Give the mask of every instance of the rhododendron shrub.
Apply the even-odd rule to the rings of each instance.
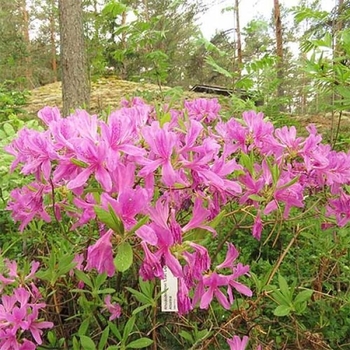
[[[69,223],[69,230],[75,233],[79,256],[75,257],[76,268],[85,273],[94,272],[113,278],[117,272],[126,272],[134,263],[143,281],[163,279],[165,265],[178,280],[178,311],[182,316],[197,307],[207,309],[214,300],[226,309],[230,309],[237,295],[252,297],[252,292],[242,277],[249,276],[250,267],[239,262],[239,250],[234,241],[228,241],[222,261],[212,261],[207,243],[217,239],[221,222],[230,217],[229,208],[249,214],[251,233],[256,239],[261,240],[265,223],[272,219],[289,220],[300,210],[313,210],[313,214],[323,218],[325,224],[343,226],[350,220],[349,197],[345,186],[350,178],[350,154],[336,151],[321,143],[322,138],[312,125],[307,128],[308,136],[298,138],[294,127],[277,129],[259,113],[251,111],[243,113],[242,119],[221,120],[218,100],[199,99],[186,103],[182,111],[165,108],[157,112],[153,107],[136,98],[131,101],[123,101],[123,106],[104,119],[80,109],[64,119],[57,108],[46,107],[39,112],[39,117],[47,128],[42,132],[26,129],[21,130],[16,139],[5,149],[15,157],[11,170],[19,169],[22,174],[33,176],[33,182],[12,192],[8,206],[14,220],[19,221],[21,232],[34,220]],[[123,309],[106,295],[104,309],[111,312],[110,320],[120,317]],[[311,199],[316,193],[322,206],[313,205]],[[236,349],[235,339],[229,344]]]
[[[0,274],[0,290],[1,294],[0,303],[0,348],[5,350],[8,349],[36,349],[37,345],[42,344],[42,337],[43,329],[50,329],[55,325],[51,322],[45,321],[40,317],[40,313],[44,311],[46,304],[43,299],[39,290],[34,283],[36,282],[35,273],[39,267],[39,263],[35,261],[31,264],[31,270],[29,274],[25,276],[18,275],[16,262],[5,259],[4,264],[4,274]],[[6,294],[5,289],[10,292]]]

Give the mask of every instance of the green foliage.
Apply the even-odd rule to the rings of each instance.
[[[27,99],[30,91],[24,90],[20,91],[15,89],[13,81],[5,81],[0,84],[0,123],[6,121],[11,115],[18,114],[22,113],[23,111],[22,107],[27,103]]]
[[[302,314],[306,310],[307,304],[311,297],[314,291],[312,290],[304,290],[300,292],[294,297],[295,287],[295,282],[289,287],[285,279],[282,275],[278,275],[279,288],[271,284],[268,288],[272,291],[271,296],[274,301],[278,304],[274,311],[274,315],[280,317],[290,315],[293,311],[298,315]]]

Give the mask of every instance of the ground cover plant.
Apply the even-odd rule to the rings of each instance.
[[[229,349],[345,349],[349,344],[349,236],[345,230],[350,219],[349,202],[350,152],[334,151],[311,124],[305,136],[299,137],[294,126],[276,128],[263,114],[248,110],[239,118],[223,118],[217,99],[198,99],[185,102],[182,109],[149,105],[139,98],[123,101],[120,109],[99,117],[80,109],[64,118],[57,108],[46,107],[38,113],[43,128],[22,128],[5,149],[13,158],[11,171],[26,177],[28,182],[12,190],[6,207],[19,225],[18,234],[14,229],[1,250],[0,279],[1,292],[0,311],[0,344],[2,349],[206,349],[220,347]],[[172,276],[176,282],[175,300],[170,301],[164,282],[170,283]]]

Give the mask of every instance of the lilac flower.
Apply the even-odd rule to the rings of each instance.
[[[186,251],[182,254],[187,263],[184,267],[184,274],[187,286],[192,287],[194,286],[196,281],[202,280],[203,273],[206,273],[207,270],[209,270],[211,262],[208,252],[206,248],[200,245],[193,242],[189,242],[188,245],[196,251],[193,253]]]
[[[226,268],[233,269],[235,266],[235,260],[238,258],[239,254],[238,250],[236,248],[233,244],[228,242],[228,244],[227,242],[228,248],[225,259],[221,264],[217,265],[216,269],[221,269]]]
[[[102,194],[101,199],[102,205],[106,208],[108,208],[108,204],[110,204],[114,210],[116,214],[120,217],[123,223],[127,230],[132,228],[137,222],[135,216],[144,210],[148,201],[148,195],[145,189],[138,187],[135,189],[126,189],[122,192],[119,193],[116,200],[111,197],[105,193]]]
[[[158,241],[158,238],[154,230],[148,225],[144,225],[134,232],[138,237],[142,239],[142,241],[151,245],[156,246]]]
[[[173,186],[175,182],[182,182],[174,168],[171,162],[171,158],[174,147],[177,141],[177,136],[174,132],[170,131],[166,123],[161,129],[159,122],[154,121],[150,126],[146,126],[141,130],[144,138],[150,147],[151,153],[150,155],[152,160],[145,160],[142,169],[139,173],[140,176],[145,176],[153,172],[161,166],[162,178],[163,183],[168,186]]]
[[[335,216],[337,223],[338,226],[343,227],[350,221],[350,196],[343,191],[342,190],[339,197],[334,199],[330,199],[328,202],[327,210],[326,212],[327,216]]]
[[[232,287],[240,293],[249,297],[253,296],[252,295],[252,291],[246,286],[241,283],[236,281],[238,277],[243,275],[247,275],[249,271],[249,266],[245,264],[245,266],[240,263],[236,264],[236,260],[239,255],[238,251],[232,243],[228,243],[228,248],[225,260],[221,264],[217,265],[216,269],[229,269],[233,272],[229,275],[226,275],[227,279],[227,291],[229,298],[230,303],[232,304],[234,300],[232,291]]]
[[[303,186],[297,182],[290,185],[286,185],[292,180],[285,171],[277,182],[276,189],[273,195],[274,199],[269,202],[266,206],[264,210],[264,214],[266,215],[273,211],[277,209],[279,205],[278,203],[285,203],[285,208],[283,216],[284,218],[288,218],[291,207],[300,207],[300,208],[304,207],[303,196]]]
[[[52,144],[49,131],[43,132],[35,131],[37,130],[22,129],[18,134],[18,138],[14,140],[4,149],[9,153],[16,157],[11,166],[11,172],[20,163],[25,163],[22,167],[21,173],[25,175],[34,174],[37,180],[40,181],[42,177],[48,181],[51,174],[51,161],[59,159],[55,151]]]
[[[77,109],[71,116],[74,121],[74,123],[79,131],[80,138],[86,140],[90,141],[93,143],[99,141],[100,137],[98,131],[99,126],[99,121],[96,115],[91,115],[86,111],[81,109]]]
[[[189,291],[184,280],[185,279],[180,278],[179,281],[179,288],[177,298],[178,298],[177,302],[178,306],[178,311],[180,315],[182,315],[186,314],[192,310],[193,308],[190,297],[189,296]]]
[[[69,275],[72,276],[74,275],[74,271],[75,269],[81,271],[83,270],[84,256],[83,254],[75,254],[74,258],[73,258],[72,262],[76,263],[76,264],[73,269],[72,268],[69,272]]]
[[[43,199],[44,194],[51,192],[50,187],[34,182],[29,185],[24,187],[21,189],[16,189],[11,191],[11,195],[12,199],[8,203],[7,209],[12,211],[11,215],[14,220],[22,222],[19,228],[22,232],[31,220],[32,221],[36,216],[40,218],[47,222],[51,222],[51,217],[46,211],[44,204]]]
[[[209,210],[204,208],[203,205],[203,200],[199,198],[196,198],[194,205],[192,216],[192,217],[188,223],[181,229],[185,233],[195,228],[201,228],[207,230],[211,232],[215,235],[217,234],[215,229],[205,224],[205,222],[208,218],[210,214]]]
[[[233,303],[234,299],[232,289],[233,288],[238,292],[246,296],[250,297],[252,296],[252,292],[250,288],[237,281],[237,278],[243,275],[248,275],[248,274],[250,267],[247,265],[243,265],[239,262],[236,267],[233,268],[233,273],[227,277],[229,277],[229,282],[227,291],[231,305]]]
[[[23,337],[24,331],[29,331],[36,343],[40,345],[42,341],[41,337],[42,333],[42,329],[51,328],[53,327],[53,323],[39,320],[39,312],[47,305],[42,302],[37,302],[36,296],[34,296],[23,287],[14,288],[12,296],[2,295],[0,303],[0,349],[26,349],[28,350],[36,348],[34,343],[24,338],[23,338],[21,343],[18,338]]]
[[[272,123],[264,121],[264,115],[261,113],[257,113],[253,111],[243,112],[243,120],[247,126],[242,126],[235,119],[230,119],[227,123],[227,133],[231,138],[232,141],[236,144],[237,148],[246,153],[253,150],[254,148],[266,155],[271,154],[274,148],[276,142],[273,136],[274,127],[273,127]]]
[[[220,104],[219,104],[217,99],[211,99],[199,98],[192,101],[185,101],[184,105],[188,112],[189,117],[199,121],[204,121],[205,123],[209,123],[213,121],[219,117],[219,112],[221,108]]]
[[[187,124],[187,131],[184,137],[183,141],[184,145],[178,151],[179,154],[184,153],[192,150],[196,143],[197,139],[202,131],[203,129],[203,125],[199,122],[193,119],[191,119]]]
[[[141,245],[144,251],[144,258],[142,263],[140,269],[139,273],[143,280],[150,280],[156,277],[157,278],[162,279],[164,278],[164,274],[163,269],[158,256],[151,252],[145,242],[141,242]]]
[[[90,270],[94,268],[100,273],[106,272],[108,277],[112,277],[115,273],[115,268],[113,260],[113,254],[112,245],[110,241],[113,234],[113,230],[109,230],[101,236],[96,242],[96,243],[88,248],[87,257],[87,264],[84,270]]]
[[[261,215],[260,211],[259,211],[255,219],[253,226],[252,233],[253,237],[259,240],[261,239],[261,235],[263,227],[263,224],[261,219]]]
[[[26,321],[27,323],[25,328],[23,329],[30,331],[33,337],[37,344],[42,344],[42,341],[41,336],[43,332],[42,329],[52,328],[55,325],[51,322],[45,321],[39,321],[39,309],[35,304],[32,308],[32,312],[27,316],[27,320]]]
[[[153,230],[157,237],[157,241],[156,245],[158,250],[154,253],[161,263],[169,267],[174,276],[179,278],[183,276],[181,264],[179,262],[177,258],[175,258],[171,250],[177,242],[180,245],[181,241],[179,226],[175,221],[175,217],[170,213],[172,213],[169,209],[169,205],[160,198],[156,203],[155,208],[150,207],[148,210],[152,222],[148,226]],[[173,223],[169,226],[168,221]]]
[[[38,116],[46,125],[50,125],[52,122],[56,122],[61,120],[62,119],[60,113],[60,111],[58,107],[49,107],[47,106],[43,108],[38,112]]]
[[[78,188],[84,185],[92,174],[94,174],[96,179],[101,185],[105,191],[109,192],[112,188],[112,182],[111,177],[108,171],[105,167],[105,163],[108,157],[109,150],[106,143],[102,142],[96,143],[91,140],[87,139],[83,139],[79,140],[75,140],[74,143],[73,142],[78,161],[82,161],[87,164],[87,168],[85,168],[79,172],[77,176],[68,183],[67,187],[70,189]]]
[[[239,336],[235,336],[231,339],[227,339],[227,343],[229,344],[230,348],[230,350],[245,350],[249,340],[248,336],[243,336],[242,340]]]
[[[90,221],[95,219],[96,218],[96,214],[94,208],[97,203],[96,202],[94,196],[90,193],[88,193],[85,197],[85,201],[81,198],[76,197],[72,200],[77,209],[82,209],[82,212],[78,212],[80,213],[74,215],[79,217],[79,220],[72,225],[71,230],[75,230],[76,228],[84,225]]]
[[[109,295],[105,296],[104,301],[106,310],[111,313],[110,318],[109,316],[109,321],[111,321],[115,319],[120,317],[121,315],[122,310],[120,305],[117,303],[111,303],[111,297],[112,296]]]
[[[296,137],[297,134],[296,129],[293,125],[289,128],[286,126],[275,130],[275,137],[276,135],[278,145],[275,150],[274,149],[277,158],[280,158],[283,152],[286,152],[291,159],[295,158],[299,155],[304,144],[304,138],[300,137]]]
[[[147,153],[144,149],[135,145],[138,141],[140,137],[132,115],[130,115],[131,109],[124,109],[122,110],[116,111],[111,114],[108,119],[108,124],[101,122],[100,126],[101,128],[101,138],[105,140],[110,149],[113,151],[110,156],[113,158],[109,161],[112,163],[115,163],[114,154],[118,157],[120,151],[137,159],[138,157],[142,157]]]
[[[34,350],[36,349],[36,345],[32,342],[26,339],[24,339],[23,343],[20,345],[19,350]]]
[[[0,292],[2,291],[4,286],[8,285],[13,283],[18,279],[26,281],[33,279],[35,276],[35,274],[38,269],[40,265],[40,263],[36,261],[32,261],[31,264],[31,269],[28,275],[24,276],[24,279],[23,277],[18,275],[18,271],[17,270],[18,266],[16,261],[12,261],[8,259],[4,259],[4,262],[7,269],[6,273],[7,277],[1,274],[0,275]]]
[[[59,153],[59,157],[60,161],[73,154],[74,150],[74,145],[73,147],[72,141],[79,138],[79,130],[76,124],[76,117],[72,116],[68,116],[70,117],[58,119],[50,123],[49,129],[54,140],[53,148]]]
[[[227,298],[221,290],[220,287],[227,286],[229,282],[228,277],[224,275],[218,274],[215,271],[203,277],[203,287],[206,288],[205,292],[201,295],[200,308],[203,309],[207,309],[215,296],[221,305],[226,309],[230,309],[230,303]]]

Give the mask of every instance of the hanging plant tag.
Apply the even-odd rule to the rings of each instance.
[[[178,286],[178,279],[175,277],[167,266],[163,267],[164,274],[164,278],[161,282],[161,294],[162,292],[161,301],[161,311],[166,312],[177,312],[178,310],[177,302]]]

